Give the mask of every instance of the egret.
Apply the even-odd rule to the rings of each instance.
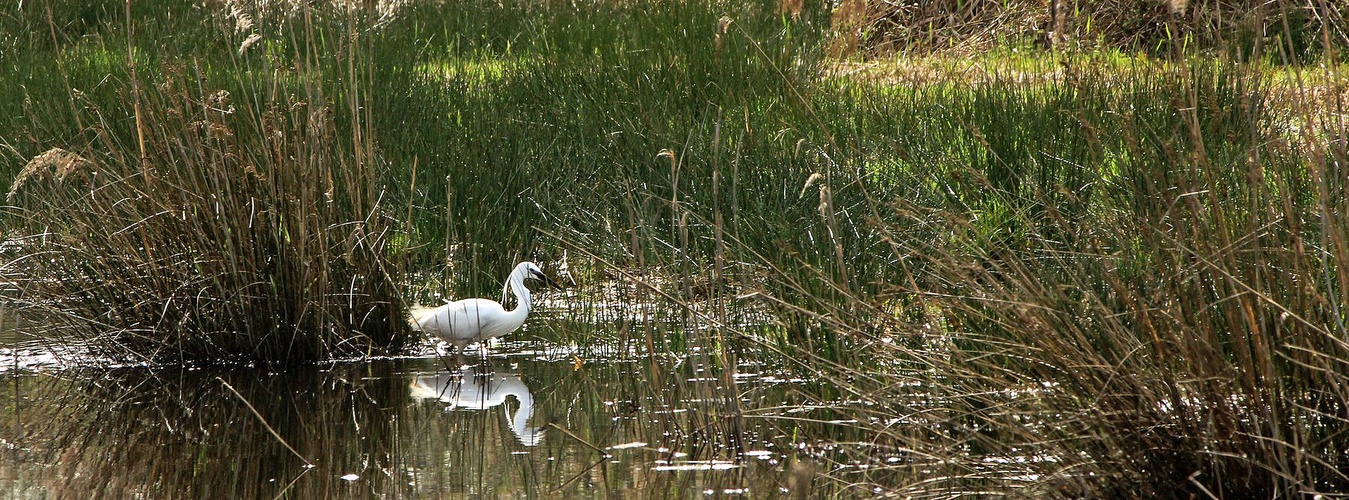
[[[457,356],[469,343],[483,341],[505,335],[516,330],[525,322],[531,308],[531,293],[524,285],[525,279],[539,279],[548,285],[558,289],[562,287],[542,273],[538,266],[530,262],[521,262],[514,269],[503,284],[502,301],[506,300],[508,291],[515,294],[517,304],[514,310],[506,311],[502,304],[488,299],[474,298],[456,301],[431,309],[413,308],[411,321],[413,330],[429,333],[453,345]]]

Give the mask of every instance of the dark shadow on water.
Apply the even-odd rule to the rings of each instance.
[[[0,410],[0,498],[182,498],[483,497],[678,497],[741,491],[752,497],[774,497],[785,483],[781,454],[765,451],[738,460],[714,441],[697,437],[704,403],[685,397],[666,398],[694,368],[676,369],[654,380],[643,362],[562,360],[553,363],[534,353],[501,356],[457,372],[447,372],[438,359],[400,359],[273,372],[250,369],[224,371],[169,369],[70,370],[52,373],[11,373],[0,375]],[[762,451],[781,428],[748,428],[749,445]],[[767,402],[786,397],[787,387],[755,387],[755,398]]]

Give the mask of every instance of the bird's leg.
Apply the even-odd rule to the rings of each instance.
[[[491,373],[490,359],[487,354],[487,346],[486,341],[482,341],[480,349],[477,350],[478,357],[479,373]]]
[[[437,352],[437,356],[448,371],[452,372],[454,370],[444,356]],[[455,351],[457,356],[457,350],[455,344],[449,343],[451,349]]]
[[[490,343],[490,339],[485,339],[480,342],[479,358],[481,370],[484,373],[489,373],[492,371],[490,354],[489,349]]]
[[[456,366],[461,367],[466,363],[462,355],[463,351],[466,349],[466,345],[461,346],[456,343],[455,362]]]

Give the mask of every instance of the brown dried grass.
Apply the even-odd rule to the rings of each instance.
[[[73,175],[79,174],[79,177],[87,180],[87,174],[91,174],[93,170],[90,162],[79,155],[60,148],[52,148],[32,158],[19,173],[16,177],[7,194],[8,203],[14,203],[16,197],[29,183],[42,183],[50,188],[52,183],[60,185]]]
[[[1349,8],[1338,2],[1273,3],[1261,0],[1220,0],[1195,3],[1182,0],[1117,0],[1099,1],[1073,0],[974,0],[906,1],[844,0],[833,13],[836,36],[830,51],[835,55],[879,55],[903,52],[946,50],[970,51],[1001,43],[1033,42],[1045,45],[1093,46],[1098,44],[1132,50],[1152,50],[1169,47],[1168,41],[1188,36],[1196,47],[1220,48],[1225,45],[1254,43],[1256,39],[1282,44],[1277,37],[1284,32],[1282,23],[1288,19],[1292,33],[1316,46],[1324,35],[1340,47],[1349,46]]]

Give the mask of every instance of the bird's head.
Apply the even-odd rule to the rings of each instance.
[[[525,279],[537,279],[542,281],[547,285],[559,290],[563,289],[560,285],[543,273],[537,265],[531,262],[522,262],[517,267],[517,272],[522,273]]]

